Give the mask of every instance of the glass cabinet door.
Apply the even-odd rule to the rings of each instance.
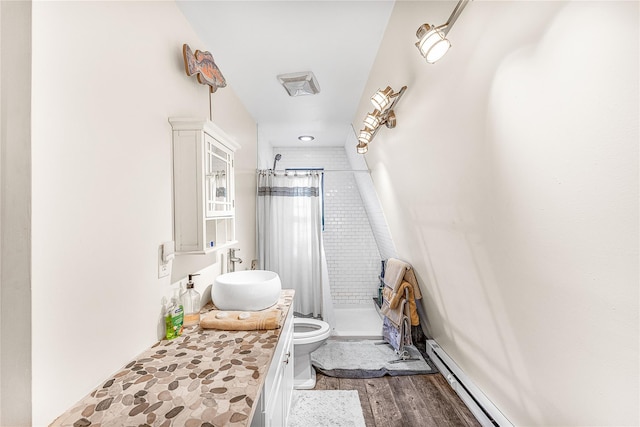
[[[206,134],[205,142],[206,196],[206,217],[213,217],[229,215],[233,214],[232,185],[232,153],[227,150]]]

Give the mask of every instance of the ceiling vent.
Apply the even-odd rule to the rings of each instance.
[[[310,95],[316,94],[320,92],[320,87],[313,73],[309,71],[310,72],[301,72],[277,75],[278,80],[283,86],[289,95],[293,97],[297,96]]]

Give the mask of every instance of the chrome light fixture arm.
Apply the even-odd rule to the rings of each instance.
[[[381,124],[385,124],[386,128],[394,128],[396,124],[396,120],[394,110],[395,106],[402,96],[406,90],[408,86],[403,86],[400,91],[392,95],[393,101],[389,107],[385,111],[382,117]]]
[[[446,23],[435,28],[441,30],[446,37],[451,28],[454,24],[463,11],[466,6],[471,0],[459,0],[451,15]]]

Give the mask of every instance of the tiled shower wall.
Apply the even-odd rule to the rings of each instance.
[[[376,241],[379,252],[382,259],[395,258],[399,258],[387,224],[385,216],[371,177],[370,173],[359,173],[354,175],[362,199],[368,216],[374,237]],[[363,156],[357,153],[354,147],[359,143],[354,134],[350,134],[349,139],[345,146],[345,152],[348,160],[354,169],[367,169],[368,167]]]
[[[326,172],[324,176],[325,194],[325,227],[323,238],[329,273],[332,299],[335,306],[372,304],[371,298],[377,295],[378,279],[381,258],[357,184],[355,176],[365,172]],[[323,168],[327,170],[352,170],[344,147],[312,148],[273,147],[273,153],[283,155],[275,169],[298,168]]]

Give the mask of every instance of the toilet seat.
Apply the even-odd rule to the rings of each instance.
[[[322,340],[328,338],[330,334],[330,326],[326,322],[315,319],[307,318],[294,318],[294,335],[293,333],[294,344],[306,344]],[[295,325],[302,326],[306,326],[314,329],[304,332],[295,332]]]

